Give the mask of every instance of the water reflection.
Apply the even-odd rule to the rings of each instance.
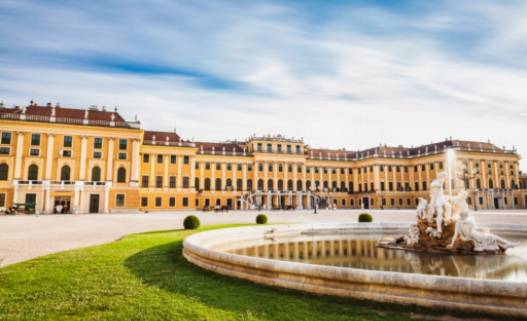
[[[484,279],[494,279],[518,282],[527,282],[527,245],[525,241],[505,255],[442,255],[418,253],[380,248],[376,248],[376,243],[382,237],[370,237],[355,239],[304,237],[299,237],[282,240],[230,250],[229,252],[243,255],[316,264],[365,269],[450,276],[459,276]]]

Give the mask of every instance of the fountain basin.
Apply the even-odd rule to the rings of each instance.
[[[242,249],[263,245],[276,244],[284,240],[299,238],[314,237],[320,240],[337,238],[344,235],[348,237],[378,235],[394,235],[399,234],[408,228],[408,224],[384,223],[371,224],[357,223],[334,225],[307,225],[303,224],[231,228],[194,234],[185,239],[183,254],[187,260],[205,269],[229,276],[247,280],[262,284],[304,291],[312,293],[408,305],[417,305],[426,307],[501,315],[527,317],[527,283],[492,279],[481,279],[470,277],[432,275],[428,274],[387,271],[307,263],[283,260],[277,254],[270,258],[236,254]],[[493,225],[488,227],[497,233],[513,233],[527,237],[527,226]]]

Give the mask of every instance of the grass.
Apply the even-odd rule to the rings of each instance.
[[[187,262],[182,255],[182,239],[196,231],[163,231],[159,232],[131,235],[109,244],[50,255],[0,269],[0,320],[186,320],[267,320],[271,321],[282,320],[300,321],[305,320],[327,321],[332,320],[415,320],[407,308],[339,298],[315,296],[299,292],[260,286],[249,282],[221,276],[201,269]]]

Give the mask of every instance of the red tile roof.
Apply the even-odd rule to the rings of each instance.
[[[180,141],[181,139],[178,134],[174,132],[152,131],[144,131],[144,135],[143,140],[149,142],[154,141],[162,143],[169,141],[167,142],[171,143],[176,143]]]

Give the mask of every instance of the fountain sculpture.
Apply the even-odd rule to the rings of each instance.
[[[455,155],[452,151],[447,154],[448,172],[440,172],[430,185],[430,201],[420,197],[417,209],[417,222],[410,226],[408,234],[390,242],[380,242],[378,246],[387,248],[436,253],[481,254],[502,254],[513,245],[510,242],[477,226],[475,222],[467,202],[468,194],[464,188],[464,183],[457,176]],[[462,185],[458,193],[454,196],[452,184]],[[450,195],[445,195],[444,188],[446,182]]]

